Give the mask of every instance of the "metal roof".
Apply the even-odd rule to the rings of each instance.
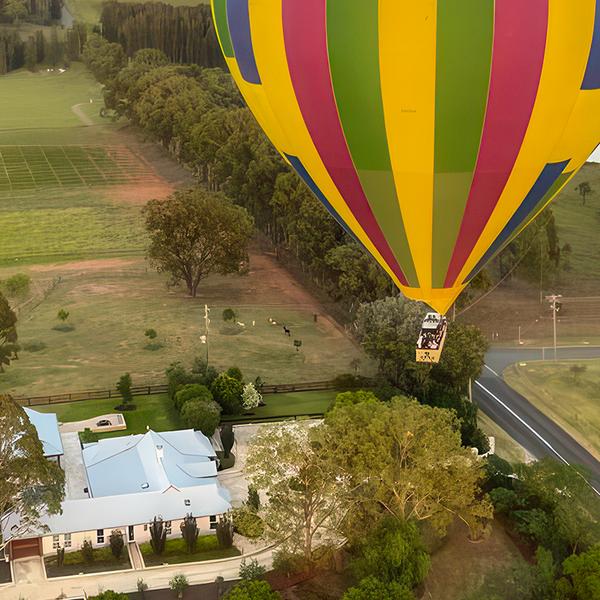
[[[57,416],[53,413],[41,413],[26,407],[24,409],[30,421],[36,429],[39,438],[43,446],[44,457],[63,455],[64,451],[59,431]]]
[[[62,514],[44,515],[39,519],[44,530],[29,532],[18,537],[36,537],[40,535],[46,535],[93,531],[99,529],[109,530],[130,525],[138,525],[151,522],[155,516],[160,516],[166,521],[182,519],[189,512],[195,517],[200,517],[223,514],[231,508],[229,492],[214,479],[204,480],[204,484],[189,488],[178,489],[171,487],[161,492],[140,493],[94,498],[67,500],[62,503]],[[19,516],[13,513],[3,524],[2,533],[6,540],[12,538],[11,529],[19,524]]]
[[[186,488],[204,484],[207,478],[216,477],[217,469],[216,454],[209,441],[202,433],[192,430],[175,431],[158,433],[151,430],[143,434],[103,439],[96,443],[86,444],[83,450],[83,456],[88,478],[90,495],[96,497],[163,491],[169,487]]]

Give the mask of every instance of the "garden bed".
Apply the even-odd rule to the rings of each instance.
[[[44,561],[46,572],[48,578],[77,575],[81,573],[87,574],[131,569],[128,553],[126,547],[123,551],[123,554],[119,560],[115,559],[111,552],[110,548],[94,548],[94,560],[90,563],[86,563],[80,551],[71,552],[65,553],[65,558],[63,566],[59,567],[57,564],[57,559],[56,555],[45,557]]]
[[[146,566],[154,566],[166,564],[175,564],[220,559],[238,556],[241,554],[237,548],[233,547],[225,549],[219,547],[218,541],[215,535],[205,535],[198,538],[196,550],[193,554],[188,553],[183,538],[167,540],[164,552],[160,555],[154,554],[150,543],[143,543],[139,545]]]

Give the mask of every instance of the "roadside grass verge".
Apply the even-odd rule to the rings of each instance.
[[[525,366],[513,365],[505,370],[503,376],[507,383],[524,396],[536,407],[562,427],[585,448],[600,460],[600,359],[581,361],[537,362],[526,363]],[[577,375],[570,370],[574,366],[586,369]]]
[[[481,410],[478,411],[478,422],[480,427],[486,435],[495,437],[495,454],[500,457],[506,460],[512,464],[525,462],[526,456],[526,450],[505,431],[500,427]]]

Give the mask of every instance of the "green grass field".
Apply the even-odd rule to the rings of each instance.
[[[523,366],[514,365],[505,370],[504,377],[508,384],[514,388],[548,416],[559,424],[594,455],[600,459],[600,360],[588,360],[590,361],[540,362],[531,362]],[[576,376],[569,370],[574,365],[586,366],[585,372]]]
[[[251,273],[247,276],[212,276],[200,287],[198,299],[191,299],[180,289],[168,291],[167,278],[152,271],[142,259],[96,261],[89,264],[25,268],[33,277],[42,301],[20,315],[18,331],[21,344],[45,344],[44,349],[34,352],[21,352],[20,356],[0,378],[0,390],[35,395],[72,390],[112,388],[122,373],[129,372],[136,383],[162,382],[165,368],[176,359],[189,365],[195,355],[205,356],[206,348],[199,340],[204,331],[204,303],[211,307],[211,327],[209,337],[209,359],[212,364],[223,369],[236,365],[240,367],[249,381],[259,375],[268,383],[288,383],[328,380],[338,374],[350,371],[353,358],[363,358],[365,374],[370,374],[370,367],[360,350],[342,332],[322,315],[315,324],[311,307],[298,307],[293,299],[285,300],[284,289],[292,285],[287,274],[262,257],[254,255],[251,259]],[[226,307],[234,307],[245,327],[239,334],[231,335],[220,316]],[[70,313],[68,322],[75,328],[69,332],[56,331],[57,313],[62,307]],[[162,347],[154,351],[146,349],[147,341],[143,333],[149,328],[155,329]],[[293,337],[284,336],[282,322],[291,328]],[[294,348],[293,339],[300,339],[304,344],[299,352]],[[269,305],[279,295],[280,305]],[[275,319],[279,325],[270,325],[268,318]]]
[[[127,424],[127,430],[101,434],[100,437],[116,437],[124,435],[145,433],[148,426],[155,431],[167,431],[185,428],[173,404],[166,395],[135,396],[136,410],[123,413]],[[267,417],[288,417],[296,415],[321,413],[325,411],[338,392],[333,391],[305,392],[264,395],[265,405],[253,411],[256,418]],[[59,422],[71,422],[84,420],[113,412],[119,400],[113,399],[95,400],[37,406],[33,407],[36,411],[57,414]]]

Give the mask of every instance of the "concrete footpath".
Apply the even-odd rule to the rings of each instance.
[[[267,548],[258,551],[227,559],[190,564],[162,566],[116,573],[94,574],[61,578],[46,579],[42,568],[27,563],[35,559],[24,559],[18,567],[17,583],[0,586],[0,600],[54,600],[59,597],[74,598],[83,598],[85,594],[92,596],[109,589],[122,593],[137,592],[137,582],[141,577],[151,590],[169,588],[169,581],[175,574],[184,574],[191,585],[214,582],[219,576],[227,580],[238,579],[241,562],[244,558],[248,560],[254,558],[269,570],[272,566],[273,548]]]

